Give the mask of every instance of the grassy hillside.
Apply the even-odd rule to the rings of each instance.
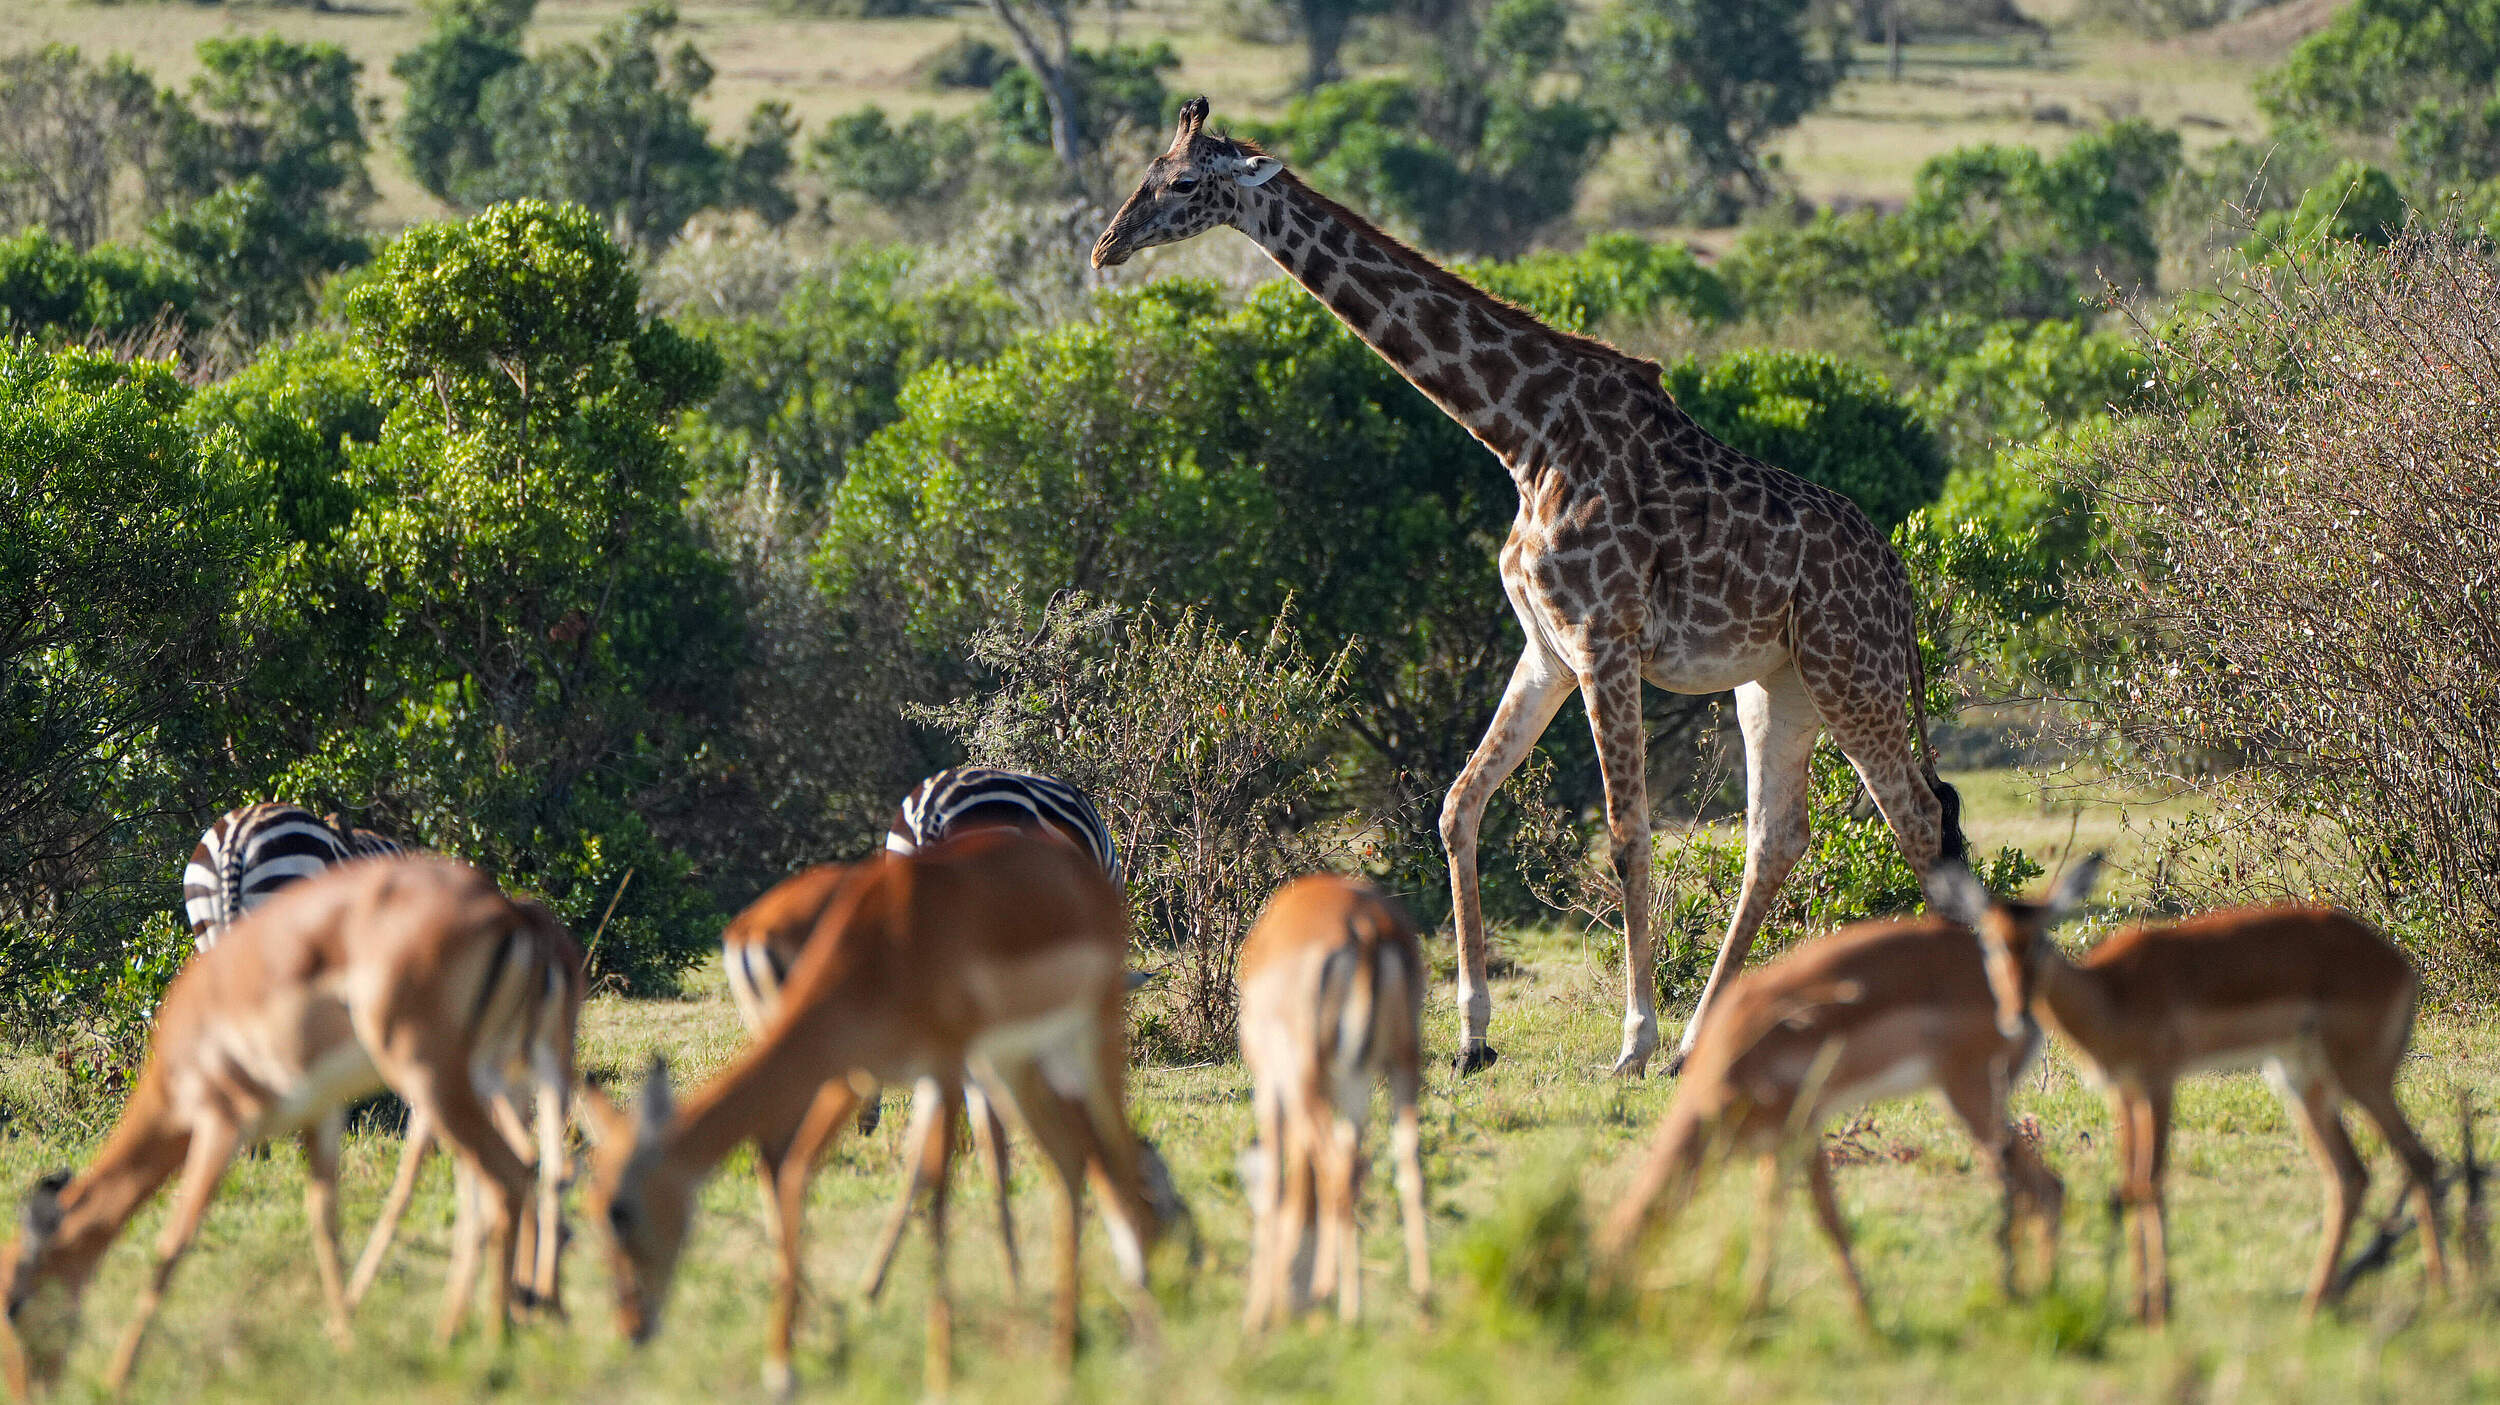
[[[2268,45],[2214,46],[2063,35],[1912,43],[1900,82],[1887,79],[1880,50],[1861,50],[1860,75],[1778,145],[1777,153],[1811,199],[1868,201],[1900,199],[1921,160],[1959,145],[1988,139],[2057,147],[2082,127],[2130,114],[2181,127],[2195,147],[2231,134],[2256,133],[2248,81],[2278,56]],[[760,99],[786,101],[811,133],[831,114],[871,102],[899,111],[961,109],[972,97],[930,88],[916,75],[917,62],[961,32],[1005,41],[987,6],[956,0],[923,17],[879,20],[813,19],[776,14],[761,3],[691,0],[681,7],[689,34],[719,71],[704,112],[724,134]],[[367,88],[390,115],[399,100],[389,61],[421,39],[427,26],[421,7],[407,0],[348,3],[326,12],[236,4],[98,5],[79,0],[0,0],[0,49],[66,41],[92,52],[125,50],[169,83],[188,80],[199,38],[265,31],[339,44],[364,63]],[[1169,39],[1183,59],[1172,88],[1213,94],[1220,114],[1265,115],[1283,105],[1301,61],[1299,47],[1239,37],[1216,0],[1145,0],[1133,7],[1080,9],[1082,41],[1127,40]],[[629,0],[544,0],[530,33],[533,46],[584,38],[630,9]],[[374,163],[385,226],[443,213],[387,153]],[[1359,42],[1347,51],[1350,65],[1381,64],[1392,56]],[[1631,182],[1627,170],[1596,182],[1592,200]]]
[[[2317,1186],[2308,1158],[2272,1096],[2255,1076],[2200,1079],[2182,1096],[2172,1194],[2178,1325],[2160,1337],[2109,1320],[2103,1302],[2109,1228],[2100,1207],[2113,1179],[2101,1104],[2059,1055],[2027,1077],[2016,1111],[2037,1117],[2070,1189],[2064,1291],[2033,1305],[2003,1306],[1992,1288],[1992,1186],[1940,1109],[1925,1101],[1882,1104],[1838,1131],[1843,1194],[1886,1334],[1861,1337],[1805,1214],[1792,1205],[1772,1311],[1750,1322],[1735,1307],[1748,1230],[1749,1176],[1723,1175],[1662,1245],[1637,1312],[1577,1324],[1532,1313],[1477,1285],[1490,1266],[1553,1249],[1566,1273],[1579,1259],[1571,1233],[1532,1228],[1536,1215],[1577,1190],[1601,1208],[1624,1181],[1673,1084],[1605,1079],[1618,1016],[1610,953],[1597,942],[1537,933],[1507,940],[1517,965],[1496,987],[1500,1066],[1460,1088],[1445,1069],[1454,1025],[1445,978],[1432,993],[1426,1135],[1438,1293],[1428,1313],[1404,1294],[1385,1175],[1371,1197],[1369,1324],[1359,1332],[1318,1325],[1251,1342],[1237,1331],[1245,1213],[1230,1167],[1249,1125],[1239,1067],[1151,1068],[1137,1079],[1136,1117],[1170,1156],[1210,1241],[1196,1277],[1167,1260],[1150,1329],[1127,1320],[1112,1293],[1099,1225],[1091,1229],[1080,1398],[1306,1397],[1447,1401],[1608,1398],[2030,1400],[2442,1400],[2484,1397],[2500,1382],[2500,1346],[2480,1314],[2422,1300],[2412,1251],[2314,1330],[2297,1322],[2298,1294],[2314,1245]],[[471,1342],[440,1352],[428,1336],[448,1240],[448,1174],[438,1157],[396,1261],[361,1316],[359,1349],[342,1357],[324,1339],[301,1216],[299,1158],[287,1149],[239,1164],[175,1290],[133,1392],[138,1400],[354,1400],[746,1398],[753,1392],[766,1299],[767,1240],[743,1155],[712,1183],[667,1327],[640,1353],[617,1340],[604,1310],[605,1270],[587,1253],[571,1260],[572,1325],[525,1330],[501,1353]],[[810,1261],[820,1297],[805,1321],[800,1365],[818,1398],[907,1400],[917,1396],[927,1245],[915,1235],[883,1303],[859,1305],[847,1289],[893,1181],[901,1117],[867,1143],[845,1142],[817,1183]],[[958,1391],[964,1400],[1030,1400],[1045,1392],[1046,1299],[1006,1294],[986,1197],[964,1181],[957,1197]],[[678,1001],[594,1000],[584,1036],[587,1067],[618,1075],[665,1050],[686,1079],[709,1077],[737,1048],[734,1012],[716,984]],[[2486,1087],[2500,1068],[2500,1034],[2434,1014],[2421,1034],[2404,1092],[2437,1147],[2454,1154],[2453,1089]],[[0,1072],[0,1186],[85,1155],[97,1130],[63,1124],[36,1068]],[[84,1399],[141,1278],[162,1203],[145,1212],[105,1265],[66,1399]],[[360,1134],[347,1148],[348,1234],[360,1233],[387,1182],[396,1140]],[[2039,809],[2016,783],[1965,777],[1975,832],[1995,836]],[[1014,1191],[1030,1247],[1046,1233],[1049,1200],[1027,1163]],[[2097,812],[2079,842],[2115,838],[2115,812]]]

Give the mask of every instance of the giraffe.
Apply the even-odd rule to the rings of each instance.
[[[1482,812],[1576,687],[1584,701],[1600,764],[1612,861],[1624,899],[1626,1012],[1616,1074],[1641,1076],[1658,1044],[1648,899],[1650,857],[1642,699],[1643,682],[1686,695],[1734,690],[1748,776],[1744,882],[1729,928],[1672,1068],[1679,1068],[1714,1000],[1740,967],[1777,891],[1808,845],[1808,761],[1827,729],[1863,779],[1930,897],[1935,864],[1964,852],[1957,793],[1934,772],[1908,570],[1885,538],[1847,497],[1744,455],[1707,435],[1665,392],[1657,364],[1543,324],[1524,310],[1483,293],[1311,188],[1251,142],[1204,130],[1209,104],[1202,96],[1183,104],[1174,139],[1109,223],[1092,253],[1098,269],[1224,224],[1245,233],[1400,373],[1504,462],[1520,494],[1516,518],[1499,556],[1500,580],[1527,641],[1487,730],[1446,797],[1439,824],[1449,859],[1459,957],[1460,1068],[1471,1073],[1494,1062],[1476,851]]]

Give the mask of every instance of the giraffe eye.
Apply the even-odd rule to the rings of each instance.
[[[1199,183],[1198,177],[1191,175],[1185,175],[1174,178],[1168,188],[1175,194],[1187,194],[1195,189]]]

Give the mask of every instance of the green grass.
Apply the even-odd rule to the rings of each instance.
[[[1253,1341],[1237,1331],[1245,1212],[1230,1167],[1249,1125],[1237,1066],[1143,1069],[1136,1081],[1136,1118],[1167,1152],[1210,1240],[1201,1272],[1162,1261],[1151,1332],[1130,1322],[1113,1291],[1099,1223],[1090,1228],[1084,1350],[1073,1395],[1104,1400],[1309,1397],[1444,1401],[1627,1398],[2020,1400],[2449,1400],[2500,1389],[2500,1342],[2480,1305],[2424,1304],[2412,1251],[2315,1329],[2299,1324],[2297,1294],[2314,1248],[2318,1187],[2305,1152],[2270,1093],[2252,1076],[2201,1078],[2183,1092],[2172,1186],[2177,1326],[2160,1336],[2111,1320],[2103,1304],[2104,1196],[2112,1181],[2104,1111],[2060,1055],[2027,1077],[2016,1111],[2037,1116],[2070,1190],[2063,1291],[2039,1303],[2006,1306],[1993,1291],[1992,1186],[1939,1108],[1924,1100],[1880,1105],[1850,1126],[1841,1184],[1885,1334],[1860,1336],[1801,1205],[1790,1206],[1772,1309],[1754,1320],[1736,1309],[1750,1200],[1746,1174],[1721,1175],[1659,1246],[1631,1308],[1575,1321],[1483,1290],[1472,1271],[1537,1248],[1559,1249],[1566,1291],[1577,1259],[1572,1214],[1538,1216],[1574,1192],[1601,1211],[1623,1182],[1672,1085],[1609,1081],[1619,997],[1611,953],[1596,941],[1517,932],[1502,938],[1516,971],[1495,985],[1500,1066],[1461,1087],[1445,1069],[1455,1030],[1446,968],[1432,995],[1426,1129],[1437,1294],[1428,1314],[1405,1294],[1385,1176],[1371,1194],[1366,1262],[1371,1317],[1357,1332],[1321,1323]],[[709,1187],[674,1305],[659,1339],[639,1352],[619,1342],[604,1311],[605,1267],[586,1252],[569,1260],[573,1323],[522,1329],[505,1349],[429,1340],[449,1232],[448,1174],[438,1157],[392,1266],[359,1317],[359,1347],[341,1356],[322,1335],[293,1149],[238,1164],[171,1296],[133,1390],[139,1400],[354,1400],[746,1398],[754,1393],[766,1304],[767,1245],[749,1170],[735,1159]],[[915,1233],[883,1302],[859,1304],[847,1290],[894,1179],[900,1117],[873,1139],[845,1141],[816,1183],[809,1260],[820,1298],[805,1317],[799,1366],[821,1399],[907,1399],[918,1395],[927,1246]],[[958,1395],[971,1401],[1051,1398],[1044,1296],[1006,1294],[986,1196],[963,1178],[957,1197]],[[587,1068],[624,1074],[661,1049],[688,1082],[711,1076],[741,1042],[725,991],[711,982],[685,1000],[592,1002],[583,1040]],[[2403,1091],[2436,1146],[2454,1153],[2453,1089],[2488,1087],[2500,1067],[2500,1035],[2440,1016],[2424,1027]],[[99,1128],[70,1126],[44,1092],[40,1063],[0,1064],[0,1186],[85,1156]],[[86,1399],[142,1276],[162,1201],[136,1220],[88,1297],[88,1326],[64,1399]],[[363,1134],[349,1139],[345,1195],[350,1246],[378,1202],[398,1144]],[[2021,781],[1961,776],[1982,839],[2027,823]],[[1028,1163],[1014,1190],[1030,1251],[1039,1249],[1049,1204]],[[2374,1212],[2393,1195],[2383,1156]]]

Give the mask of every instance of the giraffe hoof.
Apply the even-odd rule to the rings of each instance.
[[[1498,1051],[1489,1045],[1479,1045],[1462,1051],[1455,1060],[1457,1071],[1461,1077],[1471,1076],[1492,1067],[1499,1059]]]
[[[1618,1058],[1612,1069],[1613,1076],[1625,1078],[1646,1078],[1649,1053],[1627,1051]]]
[[[1662,1076],[1668,1078],[1678,1077],[1684,1069],[1689,1051],[1679,1050],[1669,1057],[1662,1071]]]

